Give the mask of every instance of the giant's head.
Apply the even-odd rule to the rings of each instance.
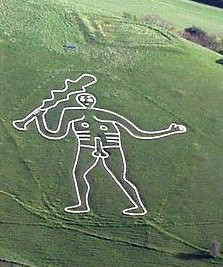
[[[96,97],[91,94],[87,93],[81,93],[77,95],[76,98],[77,103],[81,105],[82,107],[87,108],[91,108],[95,106],[96,102]]]

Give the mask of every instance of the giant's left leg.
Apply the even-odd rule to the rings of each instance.
[[[137,189],[135,185],[127,179],[126,175],[127,173],[126,162],[123,150],[118,148],[110,148],[105,150],[110,154],[109,158],[104,158],[102,159],[104,167],[123,191],[125,194],[129,199],[133,205],[133,207],[123,210],[123,214],[130,215],[144,215],[148,212],[147,211],[143,204],[141,200]]]

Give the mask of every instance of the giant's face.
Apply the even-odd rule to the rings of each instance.
[[[76,99],[78,103],[82,106],[86,108],[92,108],[96,103],[96,99],[93,95],[86,93],[82,93],[76,96],[78,97]]]

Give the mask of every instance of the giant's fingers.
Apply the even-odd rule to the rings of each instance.
[[[186,127],[183,125],[178,125],[180,132],[184,132],[183,133],[187,131]]]

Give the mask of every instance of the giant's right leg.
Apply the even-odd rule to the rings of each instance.
[[[88,200],[90,189],[90,185],[87,179],[87,176],[90,171],[95,167],[99,159],[92,156],[92,152],[94,149],[82,147],[78,147],[78,149],[75,160],[73,170],[73,176],[74,184],[78,200],[78,204],[71,206],[65,208],[65,211],[71,213],[85,213],[90,211],[89,203]]]

